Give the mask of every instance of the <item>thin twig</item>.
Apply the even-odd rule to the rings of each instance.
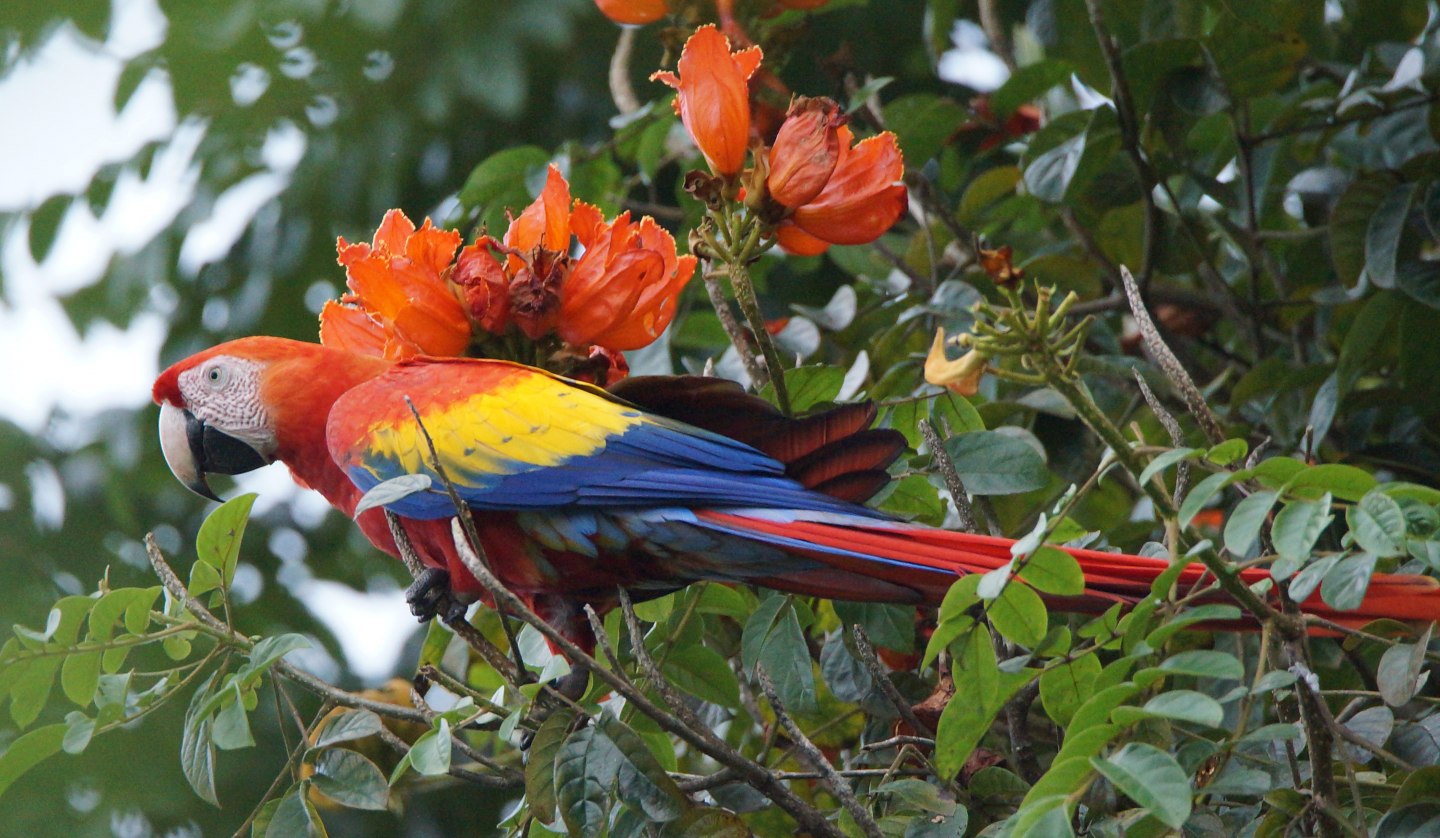
[[[1138,369],[1131,369],[1144,399],[1167,432],[1174,447],[1182,447],[1184,442],[1183,432],[1177,420],[1159,401]],[[1178,507],[1185,494],[1188,483],[1190,467],[1188,461],[1182,460],[1177,467],[1177,474],[1173,497],[1174,503]]]
[[[1225,436],[1219,422],[1191,377],[1162,338],[1141,297],[1139,286],[1128,269],[1123,264],[1120,268],[1123,286],[1143,342],[1147,350],[1175,388],[1211,443],[1218,444],[1224,440]]]
[[[524,666],[519,666],[472,625],[463,614],[452,620],[442,615],[442,621],[504,679],[512,685],[525,684]],[[398,516],[386,508],[384,515],[403,562],[412,575],[418,580],[428,568],[418,556]]]
[[[489,570],[489,564],[473,517],[459,495],[440,460],[436,446],[411,398],[405,394],[404,400],[415,420],[428,449],[429,465],[442,482],[456,512],[454,520],[458,521],[475,552],[476,560]],[[522,684],[529,680],[529,673],[524,664],[515,632],[506,613],[502,609],[498,614],[502,629],[513,654],[515,678]]]
[[[969,495],[948,452],[931,422],[923,419],[918,424],[920,432],[926,443],[930,448],[935,465],[943,480],[955,506],[960,530],[969,533],[977,532],[975,519]]]
[[[759,361],[754,344],[749,335],[737,320],[720,284],[718,271],[705,271],[703,278],[707,294],[722,326],[739,356],[752,383],[756,388],[763,387],[769,380],[768,374],[763,364]]]
[[[519,619],[535,628],[573,662],[588,665],[593,674],[623,696],[641,712],[653,719],[662,730],[677,736],[701,752],[736,771],[737,777],[763,794],[813,834],[830,838],[841,838],[841,833],[822,813],[796,795],[769,771],[735,751],[707,727],[687,725],[673,714],[655,704],[627,678],[602,666],[600,662],[540,617],[501,583],[477,558],[466,542],[459,524],[452,522],[452,530],[461,560],[499,605],[506,608]]]
[[[146,534],[145,541],[146,552],[153,569],[168,592],[216,637],[247,652],[254,648],[254,643],[217,618],[200,603],[193,598],[163,556],[152,532]],[[273,665],[273,670],[323,698],[339,705],[370,710],[380,715],[403,720],[425,723],[426,719],[421,711],[374,700],[337,688],[309,673],[295,667],[282,659]]]
[[[883,838],[883,833],[866,808],[860,804],[848,779],[839,773],[814,743],[804,733],[786,711],[765,668],[761,665],[756,667],[756,675],[763,692],[770,703],[776,719],[803,756],[821,775],[821,779],[850,814],[863,833],[871,838]]]
[[[632,113],[640,108],[639,102],[630,79],[630,62],[638,28],[623,26],[609,65],[608,80],[610,92],[617,109],[622,115]]]
[[[858,657],[866,667],[875,683],[905,721],[917,735],[928,737],[934,737],[934,731],[919,719],[910,705],[899,692],[882,667],[875,652],[873,645],[863,627],[857,623],[851,628]]]

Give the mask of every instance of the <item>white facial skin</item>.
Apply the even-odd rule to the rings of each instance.
[[[268,458],[273,455],[276,443],[269,416],[260,399],[260,381],[263,365],[251,360],[226,356],[217,356],[180,374],[178,381],[180,392],[189,411],[212,427],[246,443]]]

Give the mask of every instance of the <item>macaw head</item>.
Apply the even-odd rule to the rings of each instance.
[[[166,369],[156,380],[151,394],[160,407],[159,432],[163,455],[173,474],[189,489],[209,499],[220,500],[207,483],[207,474],[241,474],[282,459],[301,477],[304,462],[328,463],[324,445],[324,430],[329,408],[338,396],[361,379],[371,377],[390,362],[302,342],[270,337],[250,337],[227,342],[190,356]]]

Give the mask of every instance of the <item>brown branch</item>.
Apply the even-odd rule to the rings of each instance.
[[[463,614],[453,620],[443,616],[442,621],[504,679],[513,686],[524,683],[525,676],[519,675],[524,671],[493,643],[474,627]],[[403,562],[414,578],[419,579],[428,568],[418,556],[397,515],[386,508],[384,515]]]
[[[922,420],[918,424],[921,435],[931,450],[934,463],[942,478],[951,496],[957,512],[959,529],[969,533],[977,533],[977,528],[969,494],[966,490],[955,466],[937,432],[929,420]]]
[[[1123,264],[1120,268],[1125,293],[1145,347],[1195,417],[1211,444],[1218,444],[1224,440],[1225,436],[1218,420],[1189,374],[1162,338],[1142,299],[1138,282]]]
[[[689,725],[653,702],[628,679],[603,667],[600,662],[540,617],[501,583],[478,559],[467,543],[458,523],[452,522],[452,530],[461,560],[497,603],[537,630],[564,653],[572,662],[589,666],[592,673],[624,697],[641,712],[653,719],[661,729],[682,739],[694,748],[735,771],[738,777],[772,801],[812,834],[829,838],[842,838],[842,834],[822,813],[801,799],[768,770],[733,750],[709,728]]]
[[[704,283],[708,297],[723,328],[740,358],[753,386],[758,389],[769,381],[768,372],[758,359],[757,349],[749,334],[740,324],[729,304],[719,280],[719,273],[715,271],[705,271],[703,277]]]
[[[630,78],[630,62],[638,29],[631,27],[623,27],[610,61],[608,75],[608,83],[612,98],[619,112],[623,115],[627,115],[639,109],[640,105]]]
[[[861,625],[855,624],[851,629],[859,659],[863,662],[877,686],[898,712],[900,716],[917,735],[933,738],[935,732],[920,720],[910,705],[899,692],[882,667],[867,634]]]
[[[153,534],[148,532],[144,540],[147,556],[154,571],[167,591],[206,628],[212,636],[247,652],[254,648],[254,642],[218,619],[200,603],[193,598],[163,556]],[[369,710],[383,716],[425,724],[426,720],[421,711],[366,698],[335,687],[311,674],[288,663],[282,659],[271,666],[274,671],[325,699],[342,706]]]
[[[860,804],[848,779],[839,774],[817,746],[807,737],[785,709],[768,674],[763,666],[756,666],[756,675],[763,692],[770,703],[778,723],[784,729],[803,757],[820,773],[822,781],[839,800],[868,838],[884,838],[883,833],[866,808]]]

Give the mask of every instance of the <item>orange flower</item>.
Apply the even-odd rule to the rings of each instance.
[[[321,342],[400,359],[416,354],[455,355],[462,353],[470,341],[471,328],[462,308],[443,278],[461,240],[458,232],[437,230],[427,218],[419,231],[400,210],[388,211],[371,244],[350,244],[342,237],[337,242],[338,262],[345,267],[350,291],[338,304],[327,304],[321,315]]]
[[[633,222],[628,212],[607,223],[598,207],[571,199],[568,184],[557,168],[551,166],[542,194],[513,220],[501,243],[487,237],[462,251],[451,280],[472,322],[488,333],[499,334],[512,324],[534,341],[553,332],[572,347],[597,346],[611,352],[636,349],[653,342],[673,319],[677,297],[694,272],[695,256],[678,256],[672,236],[648,217]],[[570,256],[572,235],[584,251],[577,257]]]
[[[620,24],[641,25],[651,23],[659,19],[669,12],[667,0],[595,0],[600,12],[613,21]]]
[[[613,350],[637,349],[654,341],[673,319],[677,296],[694,273],[695,256],[677,256],[672,236],[647,216],[635,225],[626,212],[607,224],[596,207],[577,201],[572,218],[578,240],[585,250],[562,285],[558,333],[566,342],[577,345],[594,344]]]
[[[822,254],[829,248],[830,244],[807,233],[793,222],[787,219],[781,222],[775,230],[777,242],[788,253],[799,256],[813,256]]]
[[[838,104],[829,99],[800,97],[792,103],[769,154],[766,183],[771,197],[787,207],[799,207],[816,198],[824,188],[834,172],[840,153],[839,130],[845,121]]]
[[[757,46],[731,53],[728,39],[712,24],[700,27],[687,41],[677,64],[678,74],[666,71],[656,72],[650,77],[677,89],[675,109],[714,173],[723,176],[737,175],[744,166],[750,134],[750,111],[748,97],[748,80],[760,64],[762,53]]]
[[[850,245],[867,243],[877,238],[892,226],[904,212],[908,201],[903,183],[904,163],[895,136],[888,132],[867,139],[851,147],[853,136],[848,126],[840,126],[838,132],[840,151],[834,170],[822,191],[809,202],[795,209],[792,219],[795,224],[813,237],[832,244]]]

